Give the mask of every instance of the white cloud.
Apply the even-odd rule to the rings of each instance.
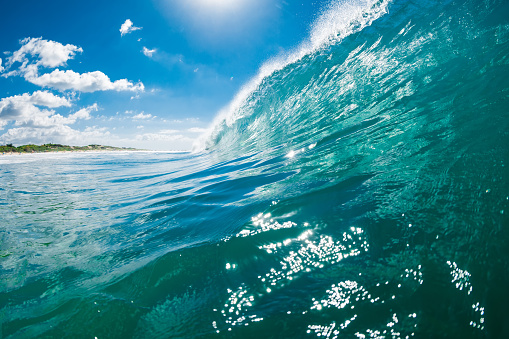
[[[49,128],[22,127],[9,129],[6,133],[0,136],[0,143],[27,144],[32,144],[57,143],[77,145],[84,145],[94,143],[100,143],[106,138],[110,138],[110,133],[106,128],[88,127],[83,131],[76,130],[66,125],[57,125]]]
[[[84,92],[104,91],[109,90],[143,92],[145,87],[142,82],[134,83],[126,79],[117,80],[112,82],[108,76],[99,71],[90,72],[81,74],[70,70],[59,70],[58,68],[49,73],[39,75],[40,67],[53,68],[61,66],[66,66],[67,61],[73,58],[77,52],[83,52],[82,48],[70,44],[64,45],[54,41],[43,40],[42,38],[27,38],[20,41],[22,45],[20,49],[16,51],[7,59],[6,70],[10,70],[14,64],[21,63],[19,68],[8,72],[2,75],[5,77],[21,75],[29,82],[44,87],[54,88],[62,91],[69,90],[74,90]]]
[[[40,107],[54,108],[71,106],[71,102],[65,98],[56,96],[46,91],[37,91],[30,95],[27,93],[20,95],[4,98],[0,102],[0,127],[4,127],[8,122],[13,121],[16,127],[10,128],[7,132],[0,136],[0,143],[28,144],[29,143],[41,144],[51,142],[81,144],[85,141],[96,140],[109,134],[105,129],[88,127],[83,131],[79,131],[68,126],[74,124],[78,119],[87,120],[91,118],[90,112],[99,110],[97,104],[86,107],[66,116],[56,114],[54,110],[50,109],[43,109]]]
[[[56,126],[60,126],[74,124],[78,119],[82,119],[86,120],[91,119],[90,112],[97,109],[97,105],[95,104],[93,105],[82,109],[76,112],[65,117],[59,114],[54,114],[48,115],[42,114],[33,116],[29,121],[25,121],[22,125],[27,125],[36,128],[51,128]],[[20,126],[21,124],[16,123]]]
[[[160,132],[158,133],[149,133],[139,134],[135,136],[135,140],[140,141],[168,141],[187,140],[192,140],[180,134],[168,133]]]
[[[4,67],[2,65],[2,60],[0,57],[0,71],[1,73],[4,69]]]
[[[58,42],[48,40],[44,40],[41,38],[26,38],[20,41],[22,45],[20,49],[14,52],[7,59],[6,66],[8,70],[14,63],[19,62],[21,65],[18,72],[14,71],[7,75],[27,74],[34,77],[37,74],[39,66],[53,68],[66,65],[67,61],[73,58],[77,52],[83,52],[83,48],[70,44],[64,45]],[[33,57],[37,59],[35,62],[30,60],[29,56]]]
[[[0,115],[8,107],[19,107],[25,105],[32,105],[43,106],[53,108],[65,106],[69,107],[73,104],[66,98],[57,96],[47,91],[37,91],[32,94],[25,93],[21,95],[17,95],[1,99],[0,102]]]
[[[105,137],[110,136],[110,132],[109,131],[108,132],[106,127],[89,126],[89,127],[84,128],[86,129],[78,134],[83,137],[88,138],[92,137],[97,138],[101,138]]]
[[[40,109],[39,106],[50,108],[63,107],[61,106],[67,107],[71,106],[71,102],[65,98],[56,96],[49,92],[45,91],[44,92],[38,91],[31,95],[27,93],[20,95],[13,96],[1,99],[0,102],[0,128],[2,128],[10,121],[15,121],[18,125],[50,116],[54,114],[54,110]]]
[[[120,30],[119,31],[121,32],[121,36],[123,36],[126,34],[128,34],[136,30],[140,30],[143,28],[134,26],[132,21],[129,19],[127,19],[121,26]]]
[[[133,115],[133,119],[149,119],[153,117],[151,114],[145,114],[142,112],[138,114],[134,116]]]
[[[131,142],[133,146],[141,148],[165,150],[182,151],[190,151],[194,142],[194,138],[188,136],[177,130],[166,129],[166,130],[153,131],[137,134]]]
[[[142,51],[144,55],[148,57],[152,57],[153,55],[157,50],[158,49],[153,49],[151,50],[147,48],[144,46]]]
[[[62,71],[57,69],[52,72],[44,74],[40,76],[26,77],[27,81],[42,87],[49,87],[61,90],[75,90],[83,92],[90,92],[111,90],[120,91],[144,91],[144,85],[140,82],[134,84],[126,79],[122,79],[112,82],[107,75],[99,71],[90,72],[81,74],[70,70]]]
[[[203,133],[209,130],[205,128],[193,127],[194,128],[190,128],[186,131],[193,133]]]
[[[171,129],[164,129],[159,131],[160,134],[173,134],[181,132],[179,130]]]
[[[99,108],[96,102],[94,104],[85,108],[83,108],[79,110],[75,113],[71,114],[68,118],[70,119],[74,119],[75,122],[78,119],[89,120],[91,117],[90,112],[93,111],[98,111]]]
[[[33,128],[53,128],[51,127],[73,124],[79,119],[90,120],[90,112],[98,109],[97,104],[81,109],[76,112],[65,117],[59,114],[56,114],[54,110],[46,108],[69,107],[73,104],[66,98],[56,96],[49,92],[45,91],[37,91],[32,94],[24,93],[26,94],[8,97],[0,100],[0,128],[2,128],[12,121],[17,126],[23,126]],[[46,107],[45,109],[40,107]]]

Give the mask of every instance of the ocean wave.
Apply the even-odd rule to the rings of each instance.
[[[296,63],[303,58],[326,48],[332,44],[340,43],[344,38],[361,30],[368,26],[375,20],[386,13],[390,1],[378,0],[357,0],[341,1],[337,0],[330,3],[319,17],[311,26],[309,37],[305,40],[295,49],[273,58],[263,64],[260,68],[257,75],[244,85],[229,104],[219,112],[207,132],[202,135],[193,146],[193,151],[198,151],[213,147],[216,139],[223,129],[231,127],[236,121],[250,113],[250,102],[254,96],[263,96],[263,93],[255,93],[261,90],[260,85],[268,78],[285,67]]]

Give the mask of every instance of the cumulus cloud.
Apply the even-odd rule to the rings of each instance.
[[[153,118],[157,117],[152,115],[153,114],[145,114],[142,112],[138,114],[134,116],[133,115],[133,119],[147,119]]]
[[[34,128],[50,128],[52,127],[73,124],[79,119],[90,119],[90,112],[98,109],[97,104],[81,109],[74,113],[67,116],[63,116],[55,112],[52,108],[65,107],[69,107],[73,104],[66,98],[57,96],[47,91],[38,91],[31,94],[25,93],[25,94],[8,97],[0,100],[0,128],[6,126],[9,122],[13,121],[16,126],[22,126]]]
[[[137,119],[135,120],[142,119],[149,119],[153,117],[151,114],[145,114],[142,112],[138,114],[134,116],[133,115],[133,119]]]
[[[143,47],[143,50],[142,51],[144,55],[148,57],[152,57],[153,55],[157,50],[158,49],[148,49],[147,47]]]
[[[142,82],[134,83],[126,79],[111,81],[109,77],[100,71],[89,72],[80,74],[71,70],[61,70],[57,68],[51,72],[40,75],[39,70],[41,67],[46,68],[54,68],[62,66],[66,66],[68,60],[72,59],[79,52],[83,52],[82,48],[70,44],[64,45],[54,41],[43,40],[42,38],[27,38],[20,41],[22,45],[20,49],[16,51],[7,59],[6,70],[10,70],[15,63],[20,63],[19,68],[3,74],[4,77],[19,75],[24,76],[25,80],[34,84],[44,87],[52,88],[63,91],[70,90],[85,92],[104,91],[108,90],[142,92],[144,91],[144,86]]]
[[[76,54],[83,52],[83,48],[70,44],[64,45],[58,42],[47,40],[40,38],[26,38],[20,41],[22,45],[21,48],[14,52],[7,59],[6,67],[9,69],[14,64],[18,62],[22,64],[17,71],[10,72],[8,75],[28,74],[30,76],[36,76],[39,67],[56,68],[54,67],[65,66],[68,60],[73,59]]]
[[[58,125],[47,128],[22,127],[9,129],[6,133],[0,136],[0,143],[29,144],[40,144],[52,142],[53,143],[58,143],[80,145],[92,143],[99,143],[106,138],[110,138],[110,132],[105,128],[99,128],[95,126],[89,127],[82,131],[76,130],[66,125]]]
[[[49,87],[61,90],[75,90],[83,92],[90,92],[111,90],[120,91],[144,91],[144,85],[140,82],[134,84],[126,79],[122,79],[112,82],[107,75],[99,71],[84,73],[82,74],[69,70],[64,71],[57,69],[52,72],[35,77],[28,77],[27,81],[42,87]]]
[[[14,122],[14,127],[7,130],[4,134],[0,135],[0,143],[16,143],[20,144],[35,143],[39,144],[50,142],[67,143],[71,142],[76,143],[81,143],[85,140],[109,134],[104,130],[95,128],[88,128],[83,131],[79,131],[74,129],[69,126],[75,123],[79,120],[87,120],[91,118],[91,112],[99,110],[97,104],[92,105],[81,109],[73,113],[64,116],[55,112],[54,108],[65,107],[70,107],[72,104],[70,100],[64,97],[57,96],[47,91],[37,91],[31,94],[27,93],[4,98],[0,100],[0,128],[5,127],[9,122]]]
[[[134,26],[132,21],[129,19],[127,19],[121,26],[120,30],[119,31],[121,32],[121,36],[123,36],[137,30],[141,30],[143,28]]]
[[[0,71],[1,73],[4,69],[4,67],[2,67],[2,60],[0,57]]]
[[[194,128],[190,128],[186,131],[193,133],[203,133],[209,130],[205,128],[193,127]]]
[[[180,133],[180,131],[179,130],[171,129],[164,129],[159,131],[159,134],[171,134]]]
[[[188,140],[192,140],[180,134],[177,134],[178,131],[172,130],[162,130],[157,133],[149,133],[139,134],[134,137],[138,141],[167,141]]]
[[[64,106],[67,107],[71,106],[71,102],[65,98],[56,96],[49,92],[45,91],[44,92],[38,91],[31,94],[25,93],[25,94],[8,97],[0,100],[0,128],[2,128],[10,121],[15,121],[17,125],[43,119],[53,115],[55,111],[46,109],[41,109],[39,106],[50,108],[55,108]]]
[[[69,107],[73,104],[66,98],[57,96],[47,91],[37,91],[31,94],[26,93],[5,98],[0,100],[0,114],[2,114],[7,107],[21,106],[26,105],[30,105],[43,106],[53,108],[65,106]]]
[[[94,103],[93,105],[83,108],[74,113],[69,115],[67,118],[70,124],[74,123],[77,119],[87,120],[91,119],[90,111],[98,111],[98,107],[97,103]]]

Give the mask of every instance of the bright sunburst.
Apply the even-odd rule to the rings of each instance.
[[[196,0],[197,3],[204,6],[218,7],[221,8],[229,8],[237,6],[244,2],[243,0]]]
[[[180,1],[196,10],[205,10],[211,12],[223,12],[225,11],[230,12],[235,11],[241,9],[248,3],[253,0],[184,0]]]

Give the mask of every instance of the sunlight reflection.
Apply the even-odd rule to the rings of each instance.
[[[318,235],[313,229],[306,229],[297,236],[274,242],[270,242],[257,246],[261,250],[280,259],[279,266],[270,268],[266,273],[258,275],[260,284],[250,288],[243,285],[236,290],[228,290],[228,298],[221,310],[214,309],[222,315],[224,326],[216,320],[212,324],[217,333],[223,330],[231,331],[233,326],[246,326],[253,322],[263,321],[263,317],[253,313],[253,308],[256,300],[281,288],[300,275],[335,264],[347,258],[357,256],[370,249],[362,227],[351,227],[341,234],[340,240],[335,240],[331,236],[322,234]],[[333,286],[329,292],[329,298],[315,302],[311,309],[316,310],[323,307],[333,307],[340,308],[343,303],[348,303],[352,295],[359,295],[363,300],[372,296],[354,281],[346,281]],[[295,222],[287,221],[280,223],[272,218],[270,213],[265,214],[261,213],[252,218],[252,229],[245,229],[238,233],[236,237],[246,237],[265,232],[298,226]],[[309,328],[312,330],[330,333],[346,327],[354,320],[356,316],[336,326]],[[232,271],[236,266],[231,263],[226,263],[226,269]],[[310,223],[303,223],[304,228],[310,227]]]
[[[323,308],[327,308],[334,307],[338,309],[345,308],[351,301],[352,296],[362,294],[364,295],[369,293],[361,286],[359,286],[357,282],[353,281],[346,281],[344,282],[340,282],[337,286],[333,284],[331,289],[327,290],[328,298],[324,300],[317,301],[313,299],[313,305],[311,309],[321,310]]]
[[[286,228],[290,228],[296,226],[297,224],[291,221],[287,221],[282,224],[269,218],[271,218],[271,214],[269,213],[264,215],[261,213],[256,216],[251,218],[253,226],[257,227],[251,230],[247,229],[240,231],[237,235],[237,237],[245,237],[272,230],[276,230]]]
[[[332,265],[351,256],[357,256],[363,251],[368,251],[369,243],[360,236],[363,232],[361,228],[351,227],[350,232],[344,232],[342,241],[334,241],[332,237],[325,235],[320,235],[318,239],[314,241],[307,239],[313,235],[311,230],[304,231],[299,237],[292,239],[286,239],[285,241],[259,246],[259,248],[264,250],[270,254],[275,254],[282,251],[287,252],[286,248],[294,242],[300,243],[298,250],[289,250],[287,255],[280,262],[281,266],[281,270],[272,269],[262,277],[260,277],[261,281],[274,286],[280,281],[285,279],[292,280],[297,273],[304,272],[310,272],[315,269],[319,269],[324,267],[324,265]],[[360,242],[358,248],[355,247],[356,243],[354,236]]]
[[[246,309],[252,307],[255,299],[253,295],[248,293],[248,292],[242,285],[235,291],[228,289],[229,297],[220,313],[225,318],[224,321],[227,326],[231,326],[227,329],[230,331],[232,326],[245,325],[247,326],[250,322],[258,322],[263,320],[263,318],[253,315],[244,315]],[[213,321],[212,325],[216,332],[220,333],[217,322]],[[214,308],[213,312],[218,312],[218,310]]]
[[[473,290],[472,284],[469,282],[471,275],[468,271],[460,269],[455,262],[447,261],[448,266],[451,268],[452,283],[454,283],[456,288],[461,291],[466,291],[467,295],[471,295]],[[476,320],[470,321],[469,325],[480,330],[484,330],[484,326],[485,318],[484,314],[485,312],[485,308],[480,306],[480,302],[475,302],[472,306]]]
[[[311,333],[313,330],[317,336],[321,337],[334,339],[338,338],[338,336],[340,332],[337,328],[335,322],[332,322],[331,324],[327,326],[317,325],[310,325],[309,324],[307,333]],[[343,329],[344,329],[357,318],[357,314],[352,317],[339,325],[338,328]]]
[[[454,262],[447,261],[447,263],[452,270],[451,273],[453,280],[450,282],[454,283],[459,290],[463,290],[463,289],[467,290],[467,294],[470,295],[472,291],[472,287],[468,279],[472,276],[471,275],[468,271],[462,270],[458,268],[456,263]]]
[[[391,313],[384,327],[380,329],[367,329],[353,333],[343,331],[355,320],[361,315],[357,314],[357,306],[363,309],[362,305],[366,303],[373,304],[378,303],[378,305],[384,304],[386,300],[382,300],[382,295],[387,294],[384,289],[392,284],[388,281],[382,283],[378,283],[373,288],[383,294],[377,296],[362,286],[356,281],[347,280],[333,285],[326,292],[325,297],[320,300],[312,299],[312,305],[310,309],[316,312],[320,312],[332,308],[343,311],[340,313],[326,313],[340,315],[345,321],[339,324],[335,321],[327,325],[309,324],[307,333],[314,333],[317,337],[334,338],[339,338],[340,333],[343,336],[354,335],[358,338],[410,338],[414,336],[417,325],[417,313],[405,313],[398,315],[398,313]],[[400,288],[401,284],[397,286]]]
[[[420,265],[419,264],[416,270],[412,269],[405,269],[405,274],[402,274],[401,277],[410,278],[416,281],[420,284],[422,285],[423,283],[423,279],[422,266]]]

